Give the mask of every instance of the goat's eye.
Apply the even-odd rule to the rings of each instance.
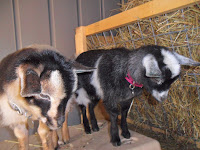
[[[164,81],[162,78],[158,77],[151,77],[151,81],[157,84],[162,84]]]

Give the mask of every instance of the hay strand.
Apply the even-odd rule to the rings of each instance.
[[[103,33],[87,37],[88,49],[102,49],[100,48],[108,49],[116,47],[125,47],[131,49],[150,44],[155,44],[165,46],[178,53],[191,58],[199,62],[200,60],[200,4],[198,3],[192,6],[148,19],[138,21],[138,22]],[[169,92],[168,100],[161,104],[152,99],[152,97],[145,93],[138,98],[134,99],[132,108],[130,112],[129,117],[134,123],[139,125],[144,124],[164,130],[168,134],[175,137],[180,136],[186,137],[185,139],[196,141],[200,139],[200,67],[183,67],[181,77],[172,86]],[[151,0],[128,0],[126,4],[123,0],[120,10],[125,11],[129,9],[150,1]]]

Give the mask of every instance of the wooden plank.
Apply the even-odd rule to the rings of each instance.
[[[21,28],[20,15],[19,4],[19,0],[15,0],[17,1],[13,1],[14,10],[13,8],[14,12],[14,15],[15,13],[14,17],[15,19],[14,18],[15,24],[15,30],[16,44],[16,48],[17,50],[22,48],[22,41]]]
[[[18,0],[19,2],[19,9],[20,17],[21,31],[22,43],[22,47],[33,44],[37,43],[38,44],[46,44],[50,45],[50,39],[49,14],[48,12],[49,10],[47,1],[37,0]]]
[[[49,0],[48,3],[49,10],[49,14],[50,28],[50,44],[55,47],[56,47],[56,31],[55,24],[55,20],[54,13],[55,15],[54,9],[54,5],[53,0]]]
[[[173,10],[183,8],[187,6],[192,5],[198,2],[200,2],[200,0],[154,0],[149,2],[131,9],[118,14],[100,21],[90,25],[86,26],[85,32],[86,36],[98,33],[116,28],[133,22],[138,20],[147,18],[162,14],[166,13]]]
[[[76,43],[75,41],[76,47],[76,54],[78,55],[83,52],[87,51],[86,37],[85,32],[85,27],[83,26],[79,26],[81,27],[76,28],[76,32],[75,39]]]
[[[14,22],[13,1],[3,0],[4,1],[0,1],[0,60],[1,60],[10,53],[15,51],[16,49],[15,31],[14,25],[15,26]],[[4,135],[5,136],[0,136],[0,140],[3,139],[9,135],[10,134],[1,134],[1,131],[5,129],[1,128],[0,129],[0,135]]]
[[[78,23],[77,14],[77,1],[75,0],[52,0],[53,2],[54,13],[53,13],[55,21],[55,33],[56,47],[62,55],[67,56],[65,57],[74,59],[75,49],[75,28],[76,28]],[[77,118],[75,114],[74,117],[75,120]]]

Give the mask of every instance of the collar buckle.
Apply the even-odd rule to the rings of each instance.
[[[143,84],[140,84],[136,82],[135,81],[130,75],[130,73],[128,72],[126,77],[124,78],[130,83],[129,87],[131,90],[133,95],[134,93],[134,91],[132,91],[136,88],[134,87],[138,87],[142,88],[143,86]]]
[[[21,108],[20,110],[20,107],[14,103],[10,101],[9,102],[9,103],[12,109],[16,111],[19,115],[23,115],[24,114],[22,110]]]

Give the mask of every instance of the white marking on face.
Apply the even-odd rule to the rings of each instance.
[[[63,83],[63,82],[60,72],[57,70],[53,71],[52,70],[50,78],[50,82],[52,82],[52,85],[56,86],[54,87],[60,86],[64,86]]]
[[[180,74],[180,67],[181,69],[179,62],[176,58],[170,51],[166,51],[165,49],[162,49],[161,52],[164,58],[164,61],[162,61],[166,64],[167,68],[169,68],[172,74],[171,78],[173,78],[178,75]]]
[[[88,95],[86,91],[84,90],[86,89],[81,88],[75,92],[79,95],[78,96],[75,101],[80,105],[83,105],[87,107],[88,103],[90,103],[90,100]]]
[[[50,108],[47,113],[47,114],[52,120],[53,126],[56,127],[57,125],[57,119],[56,121],[58,110],[58,106],[59,106],[61,101],[66,95],[64,86],[62,78],[60,72],[58,70],[52,71],[50,77],[49,81],[50,81],[46,90],[48,91],[43,91],[42,89],[42,93],[43,92],[46,94],[48,94],[51,100],[51,103]]]
[[[154,90],[153,89],[152,94],[159,102],[165,101],[163,100],[167,99],[168,94],[169,90],[164,91],[160,92],[156,90]]]
[[[91,83],[90,81],[91,85],[93,85],[94,86],[96,90],[96,94],[102,98],[103,100],[103,91],[101,87],[98,75],[98,67],[99,63],[101,59],[101,56],[97,61],[94,68],[97,68],[93,73],[91,79]]]

